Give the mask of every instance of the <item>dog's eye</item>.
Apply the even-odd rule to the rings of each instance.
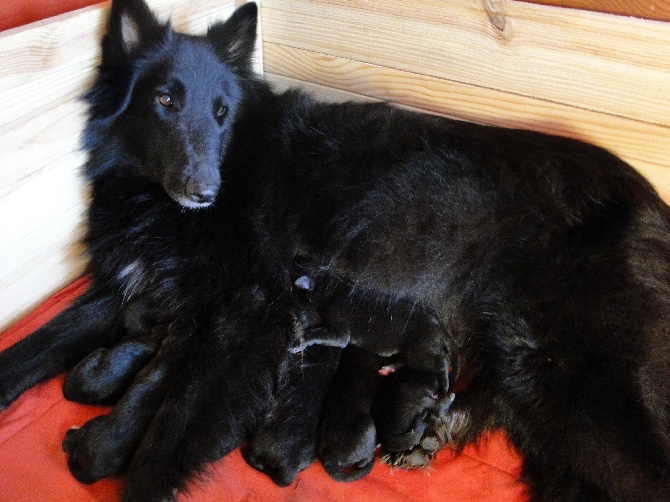
[[[157,98],[160,104],[164,107],[168,108],[174,105],[172,97],[169,93],[160,93]]]
[[[224,119],[227,115],[229,110],[227,106],[223,104],[219,104],[214,106],[214,114],[215,118],[219,124],[222,124]]]

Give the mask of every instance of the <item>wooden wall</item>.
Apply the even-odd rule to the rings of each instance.
[[[268,79],[281,88],[292,84],[309,88],[325,99],[385,99],[427,111],[478,122],[529,128],[579,138],[610,148],[645,174],[670,201],[670,23],[554,6],[508,0],[261,0],[262,62]],[[82,272],[84,263],[78,244],[86,195],[78,173],[84,158],[78,147],[84,108],[78,98],[90,82],[99,56],[98,45],[108,4],[102,4],[0,34],[0,196],[0,328],[11,322]],[[175,27],[202,32],[209,22],[229,16],[236,0],[148,0],[162,16],[172,16]],[[537,0],[541,2],[573,2],[590,0]]]

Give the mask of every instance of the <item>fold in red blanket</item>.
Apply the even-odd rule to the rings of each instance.
[[[337,501],[358,502],[515,502],[528,500],[525,487],[518,479],[521,467],[521,459],[502,433],[492,433],[477,446],[469,445],[459,457],[447,449],[440,452],[430,468],[414,471],[393,469],[378,462],[367,478],[351,483],[341,483],[330,479],[318,462],[301,473],[292,485],[282,488],[276,486],[264,475],[247,466],[238,450],[210,466],[206,476],[192,484],[180,500],[186,502],[273,502],[286,501],[333,502]],[[62,395],[63,375],[37,386],[25,393],[0,415],[0,500],[16,502],[50,502],[119,501],[123,487],[123,478],[103,480],[88,486],[78,483],[69,473],[61,442],[67,430],[107,411],[105,407],[86,406],[66,401]],[[50,298],[30,315],[0,335],[0,351],[5,349],[46,322],[71,303],[87,286],[86,279],[81,279]]]

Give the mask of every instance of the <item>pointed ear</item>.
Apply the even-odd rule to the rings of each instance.
[[[220,58],[231,65],[237,70],[245,73],[251,70],[251,58],[255,45],[258,8],[254,2],[248,2],[237,9],[227,21],[210,26],[207,37],[213,45]]]
[[[157,35],[157,29],[162,26],[156,19],[144,0],[113,0],[109,19],[107,40],[109,49],[114,51],[118,55],[128,56],[140,46]]]

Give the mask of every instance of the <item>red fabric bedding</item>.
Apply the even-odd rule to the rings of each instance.
[[[246,465],[238,450],[210,467],[207,477],[191,487],[190,493],[181,497],[184,502],[275,502],[293,501],[326,502],[344,501],[387,502],[514,502],[527,500],[524,485],[518,481],[521,460],[502,433],[493,433],[477,446],[468,446],[460,457],[447,450],[441,451],[430,469],[417,471],[394,470],[378,462],[368,477],[354,483],[341,483],[331,480],[318,463],[303,471],[291,486],[278,488],[265,476]],[[89,419],[107,411],[106,407],[86,406],[66,401],[62,395],[63,374],[26,392],[6,410],[0,414],[0,500],[16,502],[52,502],[115,501],[120,499],[124,479],[103,480],[88,486],[78,483],[69,473],[61,442],[69,426],[82,424]],[[24,319],[0,335],[0,351],[5,349],[47,321],[71,303],[86,287],[86,279],[81,279],[55,295]]]
[[[101,2],[98,0],[0,0],[0,31],[12,28],[59,14],[67,12],[86,6]]]

